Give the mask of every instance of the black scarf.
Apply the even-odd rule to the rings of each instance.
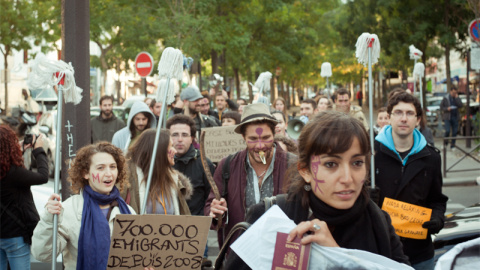
[[[391,258],[391,251],[388,227],[384,215],[381,211],[369,198],[367,192],[362,192],[354,204],[351,209],[342,210],[336,209],[326,204],[315,196],[313,192],[309,192],[310,206],[312,210],[314,218],[324,221],[330,226],[332,235],[339,246],[346,248],[363,250],[382,255]]]
[[[360,194],[354,204],[350,209],[342,210],[334,208],[328,205],[319,199],[315,195],[313,192],[309,192],[310,207],[312,210],[314,217],[320,220],[324,221],[330,226],[341,226],[345,224],[350,224],[359,218],[365,211],[368,201],[368,197],[365,196],[365,193]]]
[[[346,248],[363,250],[382,255],[392,259],[392,252],[390,244],[390,234],[388,224],[383,213],[370,199],[366,192],[362,192],[352,207],[352,208],[345,210],[336,209],[326,204],[315,196],[311,190],[309,193],[309,205],[313,215],[309,217],[309,209],[301,206],[301,199],[299,195],[295,196],[292,202],[287,204],[285,208],[285,213],[297,224],[303,221],[316,218],[327,223],[331,229],[332,235],[340,247]]]

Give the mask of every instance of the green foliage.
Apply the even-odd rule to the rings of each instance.
[[[298,86],[307,85],[324,85],[325,79],[319,76],[321,64],[326,61],[332,63],[333,75],[330,81],[337,84],[360,83],[366,69],[355,58],[355,42],[362,32],[368,32],[378,34],[382,47],[380,61],[374,68],[387,71],[410,70],[414,63],[409,58],[408,46],[412,44],[424,52],[423,62],[431,56],[438,57],[443,53],[439,45],[447,45],[463,52],[467,35],[466,26],[474,16],[465,0],[428,0],[424,1],[408,0],[240,0],[90,0],[90,37],[101,49],[101,56],[91,56],[91,66],[101,67],[104,72],[108,69],[127,70],[139,51],[149,51],[157,63],[164,48],[170,46],[180,48],[186,56],[190,56],[197,60],[202,60],[204,75],[210,75],[213,65],[219,65],[221,73],[231,77],[236,69],[244,80],[249,72],[253,74],[269,70],[273,73],[277,67],[282,69],[281,80],[293,82]],[[0,23],[0,37],[3,50],[29,48],[29,36],[37,44],[59,40],[61,0],[42,0],[22,1],[0,0],[2,19]],[[448,9],[448,24],[445,23],[445,13]],[[213,59],[211,55],[219,55],[218,59]],[[222,59],[227,63],[224,68]]]

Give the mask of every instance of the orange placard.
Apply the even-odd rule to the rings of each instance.
[[[394,227],[397,234],[402,237],[414,239],[426,239],[428,230],[422,227],[423,223],[430,220],[432,211],[432,209],[427,208],[407,203],[389,198],[385,197],[382,207],[382,210],[386,211],[390,215],[392,222],[393,227]]]

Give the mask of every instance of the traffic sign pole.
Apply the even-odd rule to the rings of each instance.
[[[136,56],[135,63],[135,68],[137,72],[141,77],[141,88],[144,92],[145,93],[145,97],[147,97],[146,82],[146,77],[150,75],[152,73],[153,69],[153,57],[147,52],[141,52]]]

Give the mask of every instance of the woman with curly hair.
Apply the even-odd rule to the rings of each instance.
[[[37,138],[33,137],[34,143],[22,146],[25,148],[34,147],[32,154],[36,157],[38,172],[33,172],[24,168],[21,146],[15,133],[10,127],[3,125],[0,128],[0,183],[1,197],[0,208],[1,206],[0,217],[1,222],[0,229],[0,269],[7,269],[7,261],[12,269],[30,269],[30,248],[33,231],[39,220],[39,215],[35,207],[32,194],[30,188],[33,185],[39,185],[47,183],[48,179],[48,166],[47,157],[43,147],[43,141],[41,137]]]
[[[71,183],[72,192],[76,194],[61,203],[61,197],[57,194],[52,194],[46,205],[46,210],[35,230],[33,236],[32,252],[35,258],[41,261],[52,261],[53,215],[59,215],[58,222],[57,255],[63,253],[63,262],[66,269],[106,269],[110,245],[110,238],[113,228],[113,220],[117,214],[135,214],[134,210],[127,205],[120,195],[117,185],[121,190],[128,185],[127,170],[122,150],[107,142],[101,142],[85,146],[77,151],[76,156],[68,172],[68,179]]]
[[[187,177],[172,167],[175,163],[174,159],[176,152],[171,139],[169,130],[161,129],[151,181],[149,192],[146,192],[146,184],[150,166],[151,159],[153,154],[154,142],[157,131],[154,129],[150,129],[143,132],[135,142],[131,145],[127,154],[129,172],[128,177],[131,187],[121,195],[135,211],[141,213],[145,196],[148,196],[146,211],[147,214],[190,215],[190,211],[186,201],[190,198],[193,191],[190,181]]]

